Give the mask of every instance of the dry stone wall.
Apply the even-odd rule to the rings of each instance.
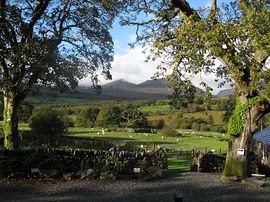
[[[108,179],[123,178],[140,177],[159,178],[163,177],[167,167],[167,158],[165,152],[161,150],[154,152],[146,152],[134,153],[122,152],[116,153],[93,150],[71,150],[49,149],[40,149],[36,150],[14,151],[4,151],[0,152],[0,176],[7,178],[17,178],[46,177],[61,178],[63,177],[68,180],[75,179],[95,178]]]

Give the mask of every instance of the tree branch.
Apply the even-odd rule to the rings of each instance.
[[[216,21],[217,6],[217,0],[212,0],[211,11],[210,12],[209,19],[214,22]]]
[[[5,59],[1,57],[1,65],[3,73],[4,78],[8,80],[9,80],[9,74],[7,66],[4,60]]]
[[[238,0],[238,3],[241,9],[245,11],[247,13],[249,9],[249,5],[247,1],[248,0]]]
[[[48,5],[50,0],[39,0],[38,3],[38,4],[34,10],[33,13],[32,17],[29,24],[28,25],[25,31],[24,38],[22,39],[22,43],[23,43],[28,39],[26,38],[31,38],[33,33],[33,30],[34,26],[36,23],[41,17],[44,13]]]
[[[198,20],[200,20],[201,19],[197,12],[192,8],[190,6],[188,2],[185,1],[187,0],[171,0],[171,4],[175,7],[179,9],[186,17],[193,17],[193,19]]]

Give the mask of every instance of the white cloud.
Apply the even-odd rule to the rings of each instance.
[[[155,68],[159,65],[158,61],[154,62],[150,62],[146,63],[145,61],[147,54],[142,53],[143,49],[142,47],[136,47],[133,49],[126,49],[119,53],[114,56],[114,61],[112,64],[112,68],[111,72],[112,76],[112,80],[105,80],[101,75],[99,78],[101,84],[105,84],[119,79],[123,79],[136,84],[143,82],[150,79],[154,74],[158,70]],[[214,91],[213,92],[214,94],[218,93],[221,89],[216,87],[219,83],[215,82],[216,76],[213,74],[206,75],[202,74],[200,75],[196,75],[192,80],[194,85],[201,88],[200,84],[202,80],[212,87]],[[79,83],[82,85],[89,85],[89,79],[86,78]],[[223,87],[223,89],[230,88],[229,84]]]
[[[145,60],[147,55],[142,53],[143,49],[142,47],[136,47],[133,49],[126,49],[123,53],[117,54],[115,54],[111,72],[112,76],[112,81],[120,79],[124,79],[130,82],[135,83],[137,84],[149,79],[153,76],[156,71],[156,68],[158,64],[158,62],[150,62],[146,63]],[[111,80],[106,80],[101,76],[99,77],[100,83],[101,84],[105,84],[109,82],[111,82]],[[85,78],[79,83],[82,85],[89,85],[89,78]]]
[[[136,47],[133,49],[128,49],[125,54],[116,54],[114,58],[114,63],[113,61],[111,73],[114,81],[115,80],[120,79],[124,79],[130,82],[137,83],[143,82],[143,81],[151,79],[156,70],[158,63],[151,62],[145,63],[146,55],[142,53],[143,49],[140,47]]]

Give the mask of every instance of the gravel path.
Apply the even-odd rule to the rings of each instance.
[[[190,173],[183,173],[179,175],[155,181],[129,180],[103,181],[98,180],[92,181],[80,181],[78,180],[69,182],[50,180],[34,181],[28,180],[4,181],[0,181],[0,202],[51,202],[55,201],[76,202],[76,201],[83,202],[89,201],[98,202],[152,202],[150,201],[156,202],[160,201],[169,202],[174,202],[174,192],[181,190],[184,196],[184,202],[195,201],[206,201],[204,202],[218,201],[241,202],[270,201],[270,186],[263,189],[255,189],[236,183],[224,183],[219,180],[219,175],[206,173]]]

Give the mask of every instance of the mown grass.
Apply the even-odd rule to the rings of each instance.
[[[167,153],[168,167],[169,172],[189,171],[190,170],[191,160],[191,155],[189,154],[173,153],[169,153],[168,155]]]
[[[199,133],[188,131],[181,131],[184,136],[178,137],[164,137],[159,131],[157,134],[151,133],[143,133],[121,132],[106,132],[103,134],[101,128],[91,128],[93,129],[85,128],[80,128],[77,127],[69,129],[69,133],[67,135],[71,136],[82,137],[90,137],[101,140],[112,142],[118,144],[123,143],[138,147],[149,149],[155,148],[164,147],[168,149],[173,149],[179,151],[190,151],[194,149],[202,151],[209,150],[215,150],[216,153],[222,152],[226,152],[228,148],[228,143],[225,141],[221,141],[226,138],[226,134],[210,133]]]

